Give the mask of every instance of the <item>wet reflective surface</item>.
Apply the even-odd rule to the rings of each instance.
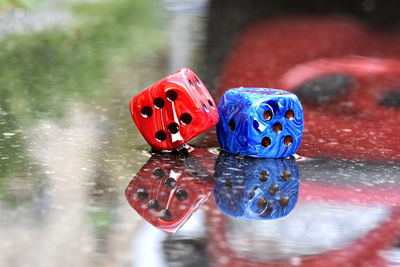
[[[386,60],[372,61],[385,46],[378,45],[374,56],[352,59],[359,46],[357,42],[351,43],[357,48],[328,62],[337,67],[344,55],[346,73],[314,80],[311,84],[295,87],[306,96],[312,91],[309,105],[305,111],[305,139],[301,147],[309,157],[280,160],[288,163],[249,162],[220,152],[216,147],[215,130],[191,142],[201,145],[187,155],[165,155],[151,154],[145,141],[134,126],[128,110],[128,101],[144,88],[179,68],[186,66],[192,68],[217,96],[227,87],[217,92],[217,82],[225,71],[218,59],[230,53],[232,47],[226,44],[234,30],[239,35],[238,21],[259,13],[240,8],[246,16],[232,15],[230,20],[215,2],[164,1],[116,1],[79,1],[66,11],[74,20],[71,25],[20,35],[2,35],[0,43],[0,266],[316,266],[397,266],[400,261],[399,243],[400,223],[400,151],[396,141],[398,136],[392,125],[397,125],[399,111],[396,107],[397,76],[388,68],[377,76],[368,78],[366,66],[385,66]],[[342,87],[355,81],[354,76],[359,80],[355,85],[358,91],[365,87],[374,101],[363,102],[363,94],[355,93],[350,98],[359,109],[360,113],[338,112],[335,105],[312,106],[321,101],[339,101],[351,88]],[[322,61],[311,61],[295,69],[298,62],[289,60],[283,69],[281,62],[270,60],[271,69],[294,70],[285,77],[295,77],[306,70],[316,70]],[[247,86],[267,85],[266,77],[248,69],[239,78],[255,80]],[[324,94],[315,94],[316,86],[327,83],[336,85]],[[386,57],[396,61],[396,42]],[[314,44],[302,49],[315,59]],[[379,43],[398,38],[396,33],[390,32]],[[346,36],[354,36],[358,32],[351,22]],[[380,114],[388,114],[387,124],[378,118]],[[369,116],[379,122],[378,126],[367,120]],[[329,35],[325,44],[336,44]],[[321,126],[330,126],[319,136]],[[359,8],[371,7],[368,1]],[[335,11],[340,4],[332,4]],[[321,52],[321,59],[329,56]],[[353,79],[346,79],[349,71]],[[386,90],[378,88],[381,82]]]

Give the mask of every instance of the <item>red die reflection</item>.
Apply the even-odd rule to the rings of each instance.
[[[400,95],[400,39],[395,37],[374,32],[353,21],[341,19],[325,18],[296,18],[264,21],[251,26],[240,37],[238,42],[228,57],[223,69],[219,97],[226,88],[248,85],[288,89],[298,94],[302,100],[305,117],[305,127],[303,141],[298,153],[308,156],[325,156],[339,158],[353,158],[400,161],[398,151],[400,135],[394,134],[400,131],[399,117]]]
[[[143,91],[132,99],[130,103],[130,109],[132,117],[141,133],[149,144],[156,150],[171,150],[176,148],[215,125],[218,121],[218,113],[214,102],[207,89],[194,72],[187,68],[184,68],[166,77]]]
[[[184,224],[191,215],[209,196],[214,185],[213,177],[208,170],[212,169],[217,156],[203,149],[196,149],[187,156],[166,154],[154,154],[140,170],[132,180],[126,189],[126,197],[130,205],[147,221],[159,229],[168,233],[174,233]]]

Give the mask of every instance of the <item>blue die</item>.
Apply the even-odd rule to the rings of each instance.
[[[287,157],[296,152],[301,142],[304,123],[302,106],[299,100],[295,94],[282,90],[263,88],[245,88],[241,87],[228,90],[221,98],[218,108],[220,119],[217,125],[217,134],[220,145],[223,150],[232,154],[246,156],[261,158],[282,158]]]
[[[294,158],[284,159],[259,159],[244,157],[239,157],[222,152],[219,157],[216,163],[214,176],[216,183],[213,191],[214,195],[214,199],[218,208],[225,214],[238,218],[261,220],[277,219],[288,215],[294,208],[298,199],[300,181],[298,169]]]

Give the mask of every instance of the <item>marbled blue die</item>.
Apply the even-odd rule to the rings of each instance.
[[[228,90],[221,98],[218,108],[220,119],[217,125],[217,134],[220,145],[223,150],[232,154],[246,156],[262,158],[282,158],[287,157],[296,152],[301,142],[304,123],[302,106],[299,100],[295,94],[281,90],[265,88],[245,88],[241,87]]]
[[[244,157],[239,157],[223,152],[222,151],[216,163],[214,177],[216,183],[213,191],[214,195],[214,199],[218,208],[224,213],[232,217],[249,219],[262,220],[278,219],[287,215],[293,210],[298,200],[299,186],[300,182],[298,169],[294,158],[284,159],[259,159]]]

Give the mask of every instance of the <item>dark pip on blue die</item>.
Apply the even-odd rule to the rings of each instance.
[[[299,147],[301,142],[304,125],[303,110],[300,102],[296,95],[290,92],[275,89],[263,88],[247,88],[241,87],[228,90],[221,98],[218,108],[220,119],[217,125],[217,134],[220,145],[223,150],[232,154],[260,158],[284,158],[294,154]]]

